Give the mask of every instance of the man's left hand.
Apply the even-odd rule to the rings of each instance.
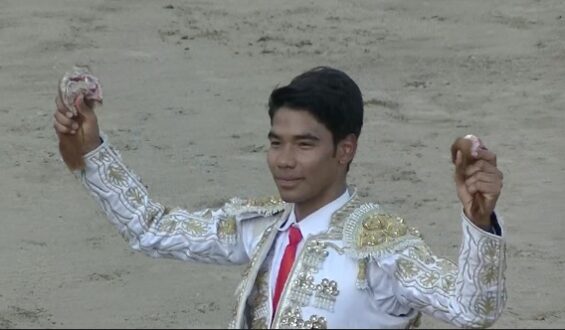
[[[477,156],[475,157],[476,161],[470,163],[464,171],[465,176],[454,175],[458,196],[462,204],[466,216],[476,225],[487,230],[491,225],[491,217],[500,194],[503,184],[503,174],[497,167],[497,163],[496,154],[486,149],[479,148]],[[461,151],[457,152],[455,165],[460,166],[462,159]]]

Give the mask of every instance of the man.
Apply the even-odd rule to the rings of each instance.
[[[322,66],[306,72],[293,79],[289,85],[273,90],[269,102],[270,129],[267,161],[281,197],[255,200],[234,198],[219,209],[194,212],[181,209],[169,209],[150,199],[147,191],[137,176],[126,167],[105,136],[101,137],[93,109],[82,102],[77,119],[58,100],[54,126],[60,140],[72,138],[81,122],[84,136],[84,157],[86,168],[76,173],[86,188],[100,204],[108,218],[134,249],[155,257],[166,257],[222,264],[249,264],[236,293],[237,301],[231,328],[404,328],[417,325],[421,312],[462,327],[482,327],[491,325],[501,314],[506,300],[504,280],[505,246],[494,210],[502,185],[502,175],[496,167],[496,156],[489,150],[478,150],[477,161],[465,169],[466,179],[455,179],[459,198],[463,206],[461,217],[463,239],[458,265],[433,255],[416,230],[406,225],[401,218],[386,213],[376,204],[362,204],[354,188],[347,185],[347,172],[355,154],[363,120],[363,103],[360,89],[344,72]],[[457,164],[461,163],[461,155],[457,156]]]

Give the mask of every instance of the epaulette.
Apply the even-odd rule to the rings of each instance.
[[[422,242],[421,236],[418,230],[412,227],[408,227],[403,219],[397,216],[384,212],[377,204],[364,204],[355,209],[345,220],[343,231],[343,239],[347,247],[346,252],[352,257],[356,259],[372,258],[379,259],[389,256],[406,248]]]
[[[266,197],[245,199],[236,197],[231,199],[224,207],[224,210],[228,215],[233,216],[248,215],[272,216],[284,211],[286,203],[279,197],[275,196],[270,196]]]
[[[422,245],[423,241],[418,230],[407,226],[402,218],[388,213],[383,210],[376,204],[368,204],[359,205],[345,218],[343,226],[343,240],[345,244],[345,253],[358,262],[358,271],[356,283],[357,288],[362,289],[368,289],[367,274],[367,267],[370,260],[378,260],[390,256],[407,248]]]

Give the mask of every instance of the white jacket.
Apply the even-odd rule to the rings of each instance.
[[[485,327],[494,323],[505,306],[506,296],[504,276],[505,264],[505,243],[503,238],[481,230],[462,214],[463,239],[457,264],[433,254],[415,229],[408,227],[401,218],[385,213],[375,204],[363,204],[353,190],[351,200],[333,214],[328,232],[305,238],[304,247],[299,253],[282,294],[277,311],[273,311],[268,283],[273,246],[279,227],[287,218],[291,206],[277,198],[251,199],[234,198],[219,209],[194,212],[181,209],[168,209],[150,199],[146,189],[138,177],[123,164],[120,155],[105,141],[100,147],[85,156],[86,168],[77,174],[86,188],[100,204],[109,219],[134,249],[155,257],[169,257],[190,261],[224,264],[249,264],[237,289],[232,328],[403,328],[417,326],[421,311],[459,327]]]

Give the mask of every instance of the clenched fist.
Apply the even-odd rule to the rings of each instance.
[[[84,168],[84,164],[83,155],[93,150],[99,146],[101,142],[97,118],[94,109],[95,102],[85,100],[83,95],[79,95],[75,101],[75,106],[77,113],[75,114],[63,104],[60,93],[56,99],[56,110],[54,114],[54,128],[59,139],[59,148],[63,159],[69,168],[73,170]]]
[[[464,138],[457,139],[452,146],[452,159],[456,167],[454,177],[458,196],[462,204],[466,216],[478,226],[485,229],[490,228],[491,222],[490,217],[495,208],[498,199],[503,185],[503,174],[497,167],[497,161],[496,154],[486,148],[478,138],[472,135],[469,135]]]
[[[65,73],[59,82],[58,93],[56,100],[57,110],[54,115],[55,119],[54,126],[60,141],[60,151],[64,161],[71,170],[83,169],[85,165],[83,159],[83,155],[96,148],[100,143],[99,129],[94,111],[95,104],[102,104],[102,89],[99,80],[92,74],[87,66],[76,66],[70,71]]]

